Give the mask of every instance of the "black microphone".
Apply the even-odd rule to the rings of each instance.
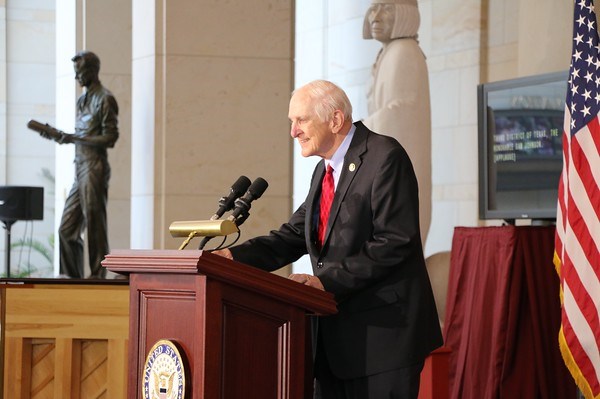
[[[268,187],[268,182],[262,178],[258,177],[250,186],[244,196],[235,200],[235,207],[228,219],[234,221],[238,227],[240,225],[248,218],[248,212],[251,206],[251,202],[261,197]]]
[[[231,210],[234,206],[236,200],[248,189],[251,184],[251,180],[242,174],[231,187],[229,195],[226,197],[221,197],[219,201],[219,207],[215,213],[209,220],[217,220],[226,212]],[[214,237],[210,236],[204,236],[199,245],[198,249],[203,249],[206,244]]]
[[[211,220],[216,220],[220,218],[224,213],[231,210],[234,206],[236,200],[246,192],[251,184],[250,178],[242,175],[237,180],[231,187],[230,194],[226,197],[221,197],[219,201],[219,208],[211,218]]]

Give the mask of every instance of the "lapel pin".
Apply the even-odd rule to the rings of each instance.
[[[350,163],[349,166],[349,171],[352,172],[356,169],[356,165],[354,163]]]

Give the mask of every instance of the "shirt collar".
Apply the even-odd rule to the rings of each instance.
[[[333,155],[330,160],[325,160],[325,169],[327,169],[328,165],[331,165],[334,170],[333,175],[336,188],[344,163],[344,159],[346,154],[348,150],[356,129],[356,126],[352,123],[351,128],[339,147]]]

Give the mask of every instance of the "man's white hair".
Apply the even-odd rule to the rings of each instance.
[[[331,82],[326,80],[315,80],[294,91],[302,90],[305,91],[313,102],[315,113],[320,120],[324,122],[330,121],[333,115],[334,111],[339,110],[343,113],[345,120],[352,121],[352,106],[350,101],[343,89]]]

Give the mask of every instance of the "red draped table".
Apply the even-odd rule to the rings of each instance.
[[[451,349],[449,372],[450,398],[460,399],[513,398],[577,398],[577,389],[561,358],[557,339],[560,326],[559,280],[552,262],[554,249],[554,226],[503,226],[502,227],[456,228],[453,237],[445,323],[444,328],[445,345]]]

